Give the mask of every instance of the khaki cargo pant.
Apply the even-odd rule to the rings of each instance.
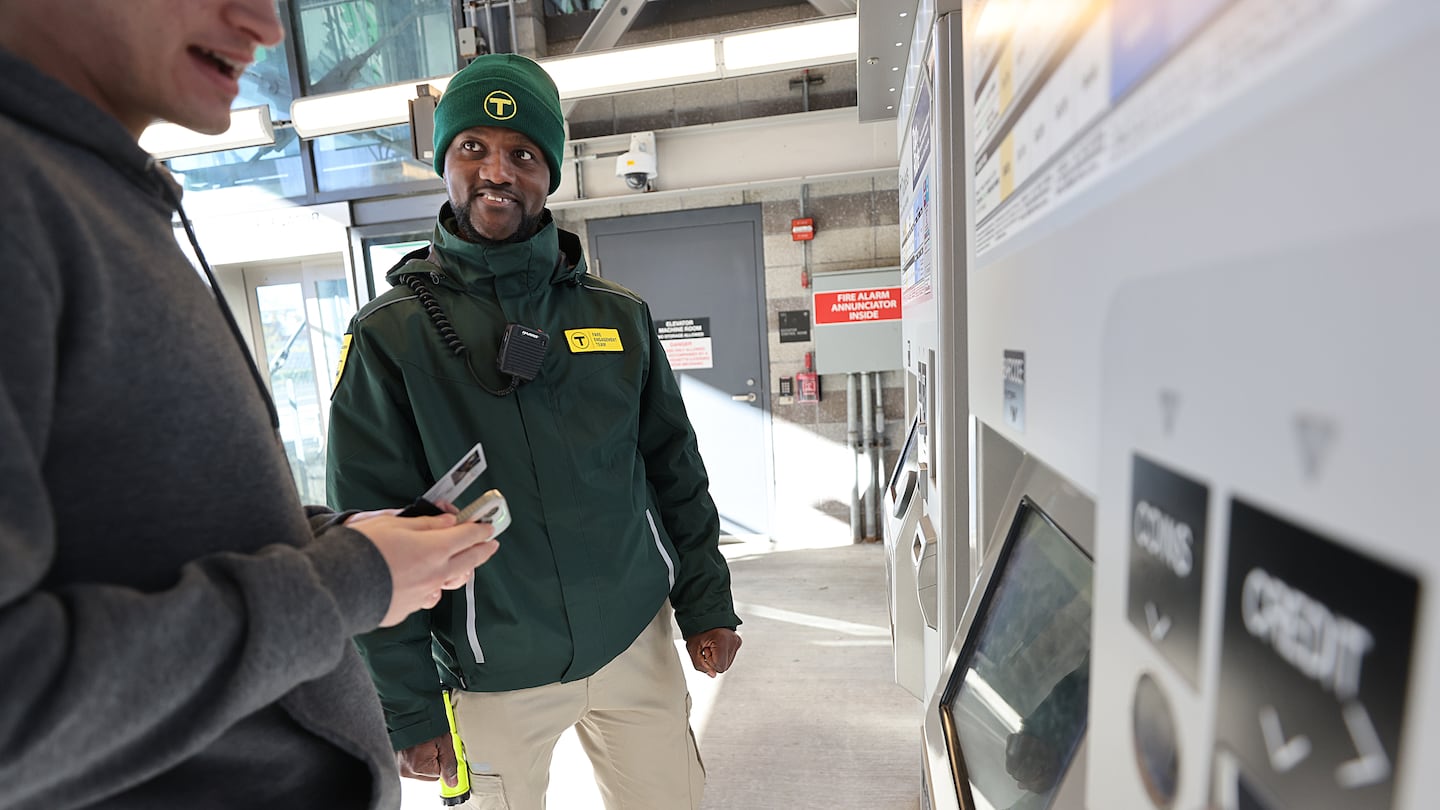
[[[672,610],[668,603],[627,650],[591,677],[578,681],[499,693],[456,693],[454,711],[471,772],[472,796],[462,810],[543,810],[554,748],[562,733],[573,726],[594,767],[596,780],[608,810],[699,810],[705,776],[689,721],[690,699],[672,635]]]

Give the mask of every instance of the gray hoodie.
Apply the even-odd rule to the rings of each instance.
[[[377,548],[351,529],[324,529],[325,516],[300,506],[264,398],[211,293],[179,249],[171,225],[178,191],[115,119],[33,67],[0,49],[0,441],[0,807],[253,808],[398,807],[399,786],[377,699],[350,636],[373,628],[387,608],[391,581]]]

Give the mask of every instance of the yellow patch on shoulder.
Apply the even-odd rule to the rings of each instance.
[[[346,333],[343,337],[334,381],[332,385],[332,396],[339,383],[344,370],[352,340],[352,334]]]
[[[614,329],[598,328],[577,329],[565,330],[564,334],[571,353],[608,352],[619,352],[624,351],[619,332]]]

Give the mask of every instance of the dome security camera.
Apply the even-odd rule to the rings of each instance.
[[[616,162],[616,176],[623,178],[628,187],[635,190],[649,190],[652,182],[658,175],[658,171],[654,132],[633,133],[630,137],[630,149],[618,156]]]

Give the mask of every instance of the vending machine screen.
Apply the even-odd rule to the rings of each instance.
[[[1087,718],[1092,579],[1092,562],[1085,552],[1028,500],[1020,506],[952,672],[940,705],[956,789],[963,807],[1002,810],[1041,810],[1048,808],[1083,736]]]

